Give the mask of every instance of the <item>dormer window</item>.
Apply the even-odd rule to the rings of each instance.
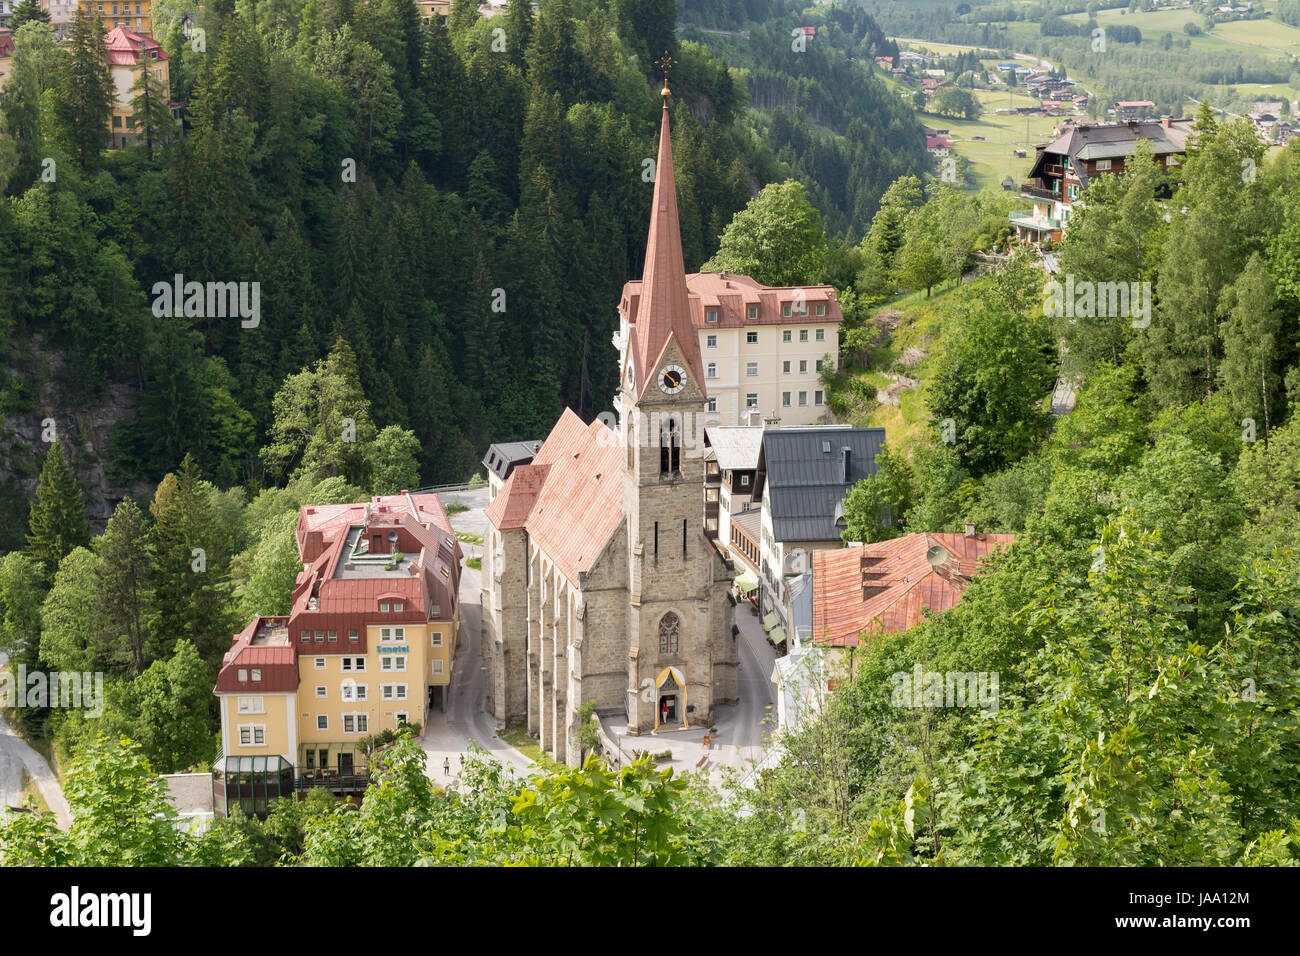
[[[404,609],[404,602],[393,602],[393,612],[402,612]]]
[[[747,318],[751,320],[757,319],[758,315],[758,304],[751,304],[747,306]]]
[[[262,679],[262,673],[260,668],[252,668],[250,677],[252,682],[260,682]]]
[[[379,605],[379,611],[382,613],[388,613],[390,609],[389,603],[385,602],[381,602]]]
[[[783,317],[790,317],[792,314],[792,304],[788,302],[782,304],[782,313]]]
[[[708,309],[705,314],[707,323],[718,323],[718,309]]]

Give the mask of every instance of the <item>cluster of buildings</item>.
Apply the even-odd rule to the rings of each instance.
[[[153,34],[152,0],[40,0],[40,5],[48,13],[57,38],[64,40],[78,8],[92,17],[98,17],[104,29],[104,54],[113,84],[112,112],[109,121],[112,148],[123,148],[136,142],[143,134],[136,129],[133,88],[146,69],[170,98],[169,57]],[[12,71],[14,40],[8,29],[0,29],[0,90]],[[10,0],[0,0],[0,25],[8,25],[3,10],[11,7]],[[178,125],[180,121],[179,105],[169,100],[172,114]]]
[[[726,273],[687,274],[683,265],[666,89],[644,275],[625,286],[619,305],[617,415],[587,423],[567,409],[544,439],[492,445],[484,460],[490,478],[479,595],[486,708],[500,728],[521,722],[555,760],[578,763],[579,709],[590,702],[598,715],[626,720],[629,735],[713,725],[717,707],[740,699],[738,613],[757,616],[773,644],[794,650],[817,643],[848,653],[872,628],[898,629],[918,622],[924,609],[949,607],[1001,536],[909,535],[886,543],[844,549],[845,499],[855,483],[875,474],[886,433],[823,422],[817,363],[838,353],[839,308],[830,287],[773,288]],[[271,800],[315,787],[346,796],[366,790],[372,749],[398,727],[426,722],[431,708],[445,708],[459,638],[462,551],[437,494],[404,492],[359,503],[302,507],[295,534],[300,565],[288,614],[255,617],[234,637],[217,676],[222,748],[212,770],[213,812],[264,815]]]

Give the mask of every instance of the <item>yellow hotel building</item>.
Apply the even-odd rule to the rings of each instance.
[[[78,8],[91,16],[99,16],[106,31],[116,27],[124,27],[139,33],[152,35],[151,0],[84,0],[78,0]]]
[[[458,592],[461,551],[438,496],[403,493],[363,503],[304,507],[295,534],[303,571],[298,575],[289,616],[259,616],[234,638],[216,681],[222,728],[222,754],[214,768],[214,801],[217,815],[224,816],[232,803],[240,803],[248,814],[264,815],[271,798],[318,786],[340,794],[361,793],[369,782],[364,741],[405,724],[425,723],[430,707],[445,708],[459,624]]]

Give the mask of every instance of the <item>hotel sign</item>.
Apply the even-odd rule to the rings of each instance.
[[[380,646],[376,648],[379,654],[390,653],[401,653],[405,654],[409,653],[409,645],[402,645],[400,646]]]

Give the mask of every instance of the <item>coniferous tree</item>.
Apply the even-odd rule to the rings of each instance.
[[[70,59],[62,75],[62,94],[69,132],[70,147],[79,166],[85,173],[98,170],[101,152],[109,144],[111,133],[109,124],[112,113],[113,87],[104,52],[102,23],[97,16],[92,18],[80,6],[74,18],[70,36],[71,46]]]
[[[155,142],[160,143],[168,138],[175,125],[171,112],[168,90],[149,68],[148,61],[141,58],[140,74],[130,90],[133,94],[131,128],[144,136],[147,156],[152,162]]]
[[[149,531],[141,511],[133,500],[126,498],[119,503],[106,527],[100,547],[101,558],[99,591],[105,616],[119,657],[138,677],[145,669],[145,620],[150,598],[152,563],[149,547]]]
[[[148,661],[171,656],[178,641],[188,638],[198,649],[205,660],[216,660],[229,644],[232,622],[228,576],[229,555],[216,521],[208,486],[203,482],[193,458],[188,454],[177,472],[166,476],[157,488],[150,509],[154,518],[151,540],[154,569],[154,587],[146,656]]]
[[[60,560],[75,548],[87,544],[90,539],[90,529],[83,498],[73,470],[67,461],[61,440],[55,439],[47,453],[38,483],[36,497],[30,512],[27,550],[43,567],[47,585],[52,580]]]
[[[51,21],[50,13],[40,6],[37,0],[21,0],[13,6],[12,16],[8,28],[15,34],[24,25],[29,22],[39,22],[48,25]]]

